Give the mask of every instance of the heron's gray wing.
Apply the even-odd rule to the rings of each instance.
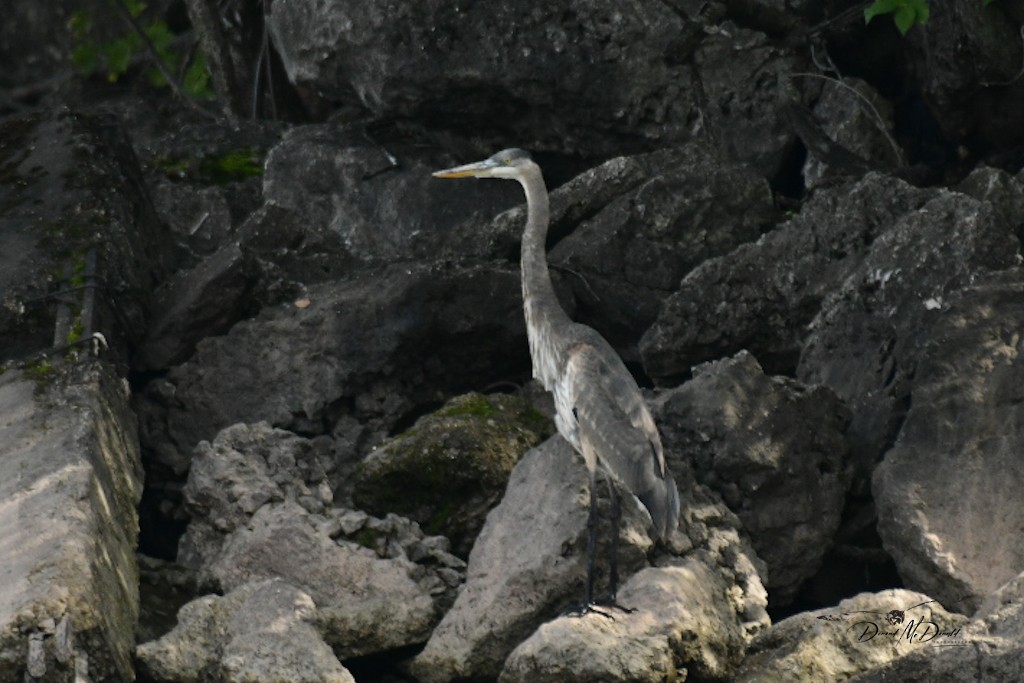
[[[618,478],[629,490],[640,498],[651,514],[661,536],[675,526],[679,503],[675,483],[666,467],[659,434],[638,387],[615,352],[601,340],[595,343],[581,342],[570,348],[565,377],[568,385],[580,440],[585,449],[591,449],[601,464]]]

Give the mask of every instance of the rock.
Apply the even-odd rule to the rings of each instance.
[[[1007,112],[1019,109],[1024,88],[1020,80],[1020,9],[982,6],[967,0],[954,0],[944,12],[936,13],[927,30],[908,33],[906,59],[911,73],[928,74],[919,80],[923,96],[948,141],[969,141],[981,148],[994,144],[1006,147],[1018,146],[1024,142],[1024,137]],[[955,58],[943,47],[955,44],[958,48]]]
[[[201,583],[230,591],[250,581],[280,577],[309,594],[317,605],[317,620],[324,637],[341,660],[425,642],[440,617],[440,605],[435,603],[432,592],[443,593],[446,589],[442,581],[408,560],[379,558],[375,552],[348,541],[334,542],[328,532],[329,519],[308,513],[292,501],[262,506],[247,524],[228,536],[219,554],[199,570]]]
[[[177,627],[163,638],[140,645],[136,650],[141,672],[154,682],[180,683],[276,683],[280,681],[299,683],[354,683],[354,678],[340,663],[317,631],[315,624],[316,606],[310,596],[280,578],[247,583],[223,596],[207,596],[188,603],[179,611]]]
[[[692,676],[701,680],[728,680],[745,648],[746,640],[742,625],[726,599],[722,599],[730,589],[724,578],[710,569],[707,563],[692,555],[673,565],[643,569],[626,582],[619,594],[619,601],[635,610],[631,613],[614,612],[614,620],[596,617],[579,618],[563,617],[544,624],[508,656],[499,679],[500,683],[554,683],[567,680],[622,682],[684,680]]]
[[[512,470],[522,453],[549,437],[554,431],[552,423],[523,399],[513,395],[471,393],[453,399],[440,409],[418,420],[412,428],[387,441],[368,455],[356,470],[352,501],[359,507],[380,516],[392,512],[414,519],[430,534],[443,534],[452,540],[460,557],[467,556],[488,512],[501,498]]]
[[[178,275],[158,291],[156,298],[156,314],[135,361],[136,367],[143,370],[163,369],[186,360],[203,337],[224,333],[241,318],[245,308],[245,300],[251,287],[246,260],[237,244],[229,244],[203,260],[192,269]]]
[[[179,545],[179,559],[185,565],[197,568],[202,566],[218,553],[227,535],[247,523],[262,505],[273,502],[294,501],[311,513],[321,513],[334,500],[328,474],[333,464],[329,445],[322,440],[309,440],[286,431],[272,428],[266,422],[253,425],[239,424],[223,430],[213,442],[200,442],[192,459],[188,479],[182,491],[191,522]]]
[[[767,564],[766,583],[773,607],[788,604],[803,581],[816,573],[839,525],[849,481],[848,448],[843,435],[849,417],[845,409],[832,392],[822,386],[808,387],[788,378],[766,376],[752,355],[743,351],[732,358],[695,367],[693,379],[678,388],[662,392],[652,405],[670,457],[684,457],[692,463],[697,481],[715,490],[738,516],[760,558]]]
[[[612,344],[635,358],[638,335],[656,319],[660,301],[677,288],[680,280],[692,268],[708,258],[728,253],[741,243],[755,240],[774,217],[771,193],[767,181],[745,165],[723,162],[704,145],[691,143],[668,154],[659,155],[665,160],[646,173],[644,180],[597,209],[551,251],[550,261],[573,275],[569,280],[577,301],[577,319],[600,330]]]
[[[581,459],[561,437],[555,436],[525,454],[513,470],[504,498],[490,514],[470,554],[466,585],[431,637],[424,651],[413,661],[412,674],[425,683],[468,678],[492,679],[498,676],[505,657],[541,623],[580,599],[584,591],[587,505],[589,500],[586,471]],[[624,496],[619,570],[624,577],[643,563],[651,542],[642,530],[647,523],[636,501]],[[602,560],[597,567],[604,572],[608,567]],[[606,550],[599,550],[599,559],[607,557]]]
[[[953,629],[940,633],[930,642],[941,646],[917,648],[907,655],[851,679],[859,683],[871,683],[887,681],[906,681],[910,683],[923,683],[939,680],[1013,681],[1024,677],[1024,575],[1019,575],[984,599],[973,619]]]
[[[77,670],[87,670],[93,680],[125,682],[134,680],[132,657],[138,608],[138,577],[135,560],[138,526],[136,511],[142,488],[142,471],[135,422],[127,403],[126,388],[107,363],[92,360],[62,368],[40,364],[24,372],[9,370],[0,375],[0,548],[0,659],[0,681],[21,681],[28,674],[48,681],[65,680]]]
[[[559,676],[557,663],[542,666],[532,659],[534,650],[548,652],[547,633],[606,625],[601,616],[556,619],[532,637],[531,632],[582,596],[585,566],[587,500],[586,473],[581,460],[561,438],[556,436],[526,454],[515,469],[502,502],[492,511],[471,552],[466,585],[412,666],[413,675],[424,682],[495,678],[510,655],[525,640],[523,658],[513,658],[504,676],[509,680],[527,680],[542,669],[550,676]],[[744,641],[767,624],[766,595],[760,580],[756,557],[737,534],[738,520],[696,486],[688,486],[677,471],[676,476],[681,483],[682,525],[657,565],[681,565],[631,574],[644,565],[653,545],[645,532],[649,519],[632,496],[624,497],[619,569],[623,577],[622,602],[627,594],[646,607],[688,576],[711,576],[722,591],[711,589],[708,603],[698,605],[669,602],[656,615],[640,610],[638,620],[658,621],[645,626],[650,639],[636,645],[633,654],[646,662],[663,657],[669,633],[691,630],[708,614],[726,614],[707,650],[693,643],[673,651],[687,654],[684,665],[722,677],[738,663]],[[597,593],[603,592],[608,547],[603,543],[605,532],[599,526]],[[611,666],[626,666],[610,653],[602,659]],[[599,519],[607,519],[607,500],[600,498]],[[693,580],[688,598],[700,593],[701,580]],[[693,555],[679,560],[679,555],[697,547]],[[575,644],[585,633],[570,636]]]
[[[893,132],[893,106],[874,88],[862,79],[846,78],[841,81],[830,80],[825,83],[822,93],[813,110],[816,117],[823,122],[823,131],[835,143],[864,160],[881,168],[895,168],[906,165],[902,151],[896,144]],[[811,155],[804,164],[803,173],[805,186],[809,188],[817,187],[838,172],[844,172],[843,168],[835,168]]]
[[[657,320],[641,339],[640,348],[646,370],[657,383],[669,387],[688,374],[692,365],[749,350],[771,374],[793,374],[806,334],[806,327],[817,313],[826,294],[860,266],[872,241],[902,216],[924,203],[929,193],[876,173],[850,185],[818,191],[791,219],[752,244],[742,245],[726,256],[709,259],[685,276],[677,291],[667,298]]]
[[[798,614],[776,623],[752,642],[742,666],[734,679],[737,683],[793,683],[809,680],[826,680],[830,681],[861,680],[858,675],[920,652],[942,650],[933,646],[947,641],[950,634],[963,628],[967,617],[946,611],[938,602],[926,595],[902,589],[893,589],[875,593],[865,593],[841,602],[836,606]],[[970,678],[954,678],[949,680],[974,680]]]
[[[986,597],[1024,569],[1024,510],[1016,493],[1024,483],[1024,465],[1020,462],[1017,423],[1024,377],[1019,329],[1024,319],[1024,271],[1016,268],[988,277],[978,277],[972,285],[945,299],[924,326],[925,343],[917,363],[909,410],[895,444],[875,471],[872,488],[878,509],[879,529],[885,549],[892,555],[907,586],[930,593],[947,605],[960,601],[971,611]]]
[[[175,467],[202,439],[211,439],[220,429],[237,422],[267,421],[275,427],[290,428],[314,435],[328,432],[344,415],[355,418],[371,443],[417,406],[523,371],[528,361],[518,272],[506,268],[409,264],[363,272],[349,280],[311,286],[302,305],[288,304],[265,309],[255,318],[236,324],[227,335],[201,341],[193,358],[147,388],[143,409],[143,431],[158,460]]]
[[[74,330],[102,331],[115,359],[126,364],[130,353],[127,345],[141,340],[151,302],[151,292],[167,268],[169,244],[141,184],[141,172],[121,129],[112,121],[59,108],[48,114],[27,114],[6,119],[0,126],[0,165],[5,169],[0,181],[0,330],[0,362],[43,351],[75,339]],[[55,305],[59,299],[81,309],[86,292],[97,294],[90,319],[83,321],[81,312],[55,340]],[[85,274],[90,251],[96,252],[96,276],[102,287],[86,288]],[[69,290],[57,298],[51,294],[60,289]]]
[[[930,320],[943,315],[943,308],[953,294],[987,272],[1013,266],[1019,258],[1019,240],[992,205],[953,191],[932,191],[920,207],[900,217],[873,240],[862,262],[823,300],[802,352],[796,377],[805,383],[827,385],[848,404],[852,414],[848,435],[852,449],[856,489],[861,490],[872,465],[894,440],[908,408],[922,350],[930,341],[940,341],[928,334]]]
[[[262,424],[233,426],[220,434],[213,444],[200,444],[184,492],[187,510],[194,516],[180,544],[179,562],[196,572],[200,586],[216,590],[232,590],[254,579],[282,577],[311,595],[318,606],[317,621],[340,657],[360,656],[425,641],[444,608],[450,605],[462,579],[463,562],[449,553],[447,539],[425,536],[416,524],[393,515],[382,520],[354,511],[331,507],[332,495],[328,480],[329,453],[324,451],[322,440],[311,441]]]
[[[682,11],[666,5],[635,5],[626,10],[608,3],[579,7],[563,0],[543,7],[475,5],[460,9],[438,1],[397,3],[386,11],[343,0],[322,3],[292,2],[273,8],[267,20],[271,36],[291,81],[335,101],[354,101],[379,116],[442,122],[444,127],[474,128],[490,139],[516,139],[526,148],[601,155],[686,140],[702,114],[733,136],[717,141],[745,159],[757,157],[762,168],[774,165],[793,139],[776,112],[778,92],[789,83],[782,75],[797,69],[800,60],[759,34],[732,26],[706,33]],[[695,59],[700,75],[693,76],[688,60]],[[497,40],[493,26],[507,27]]]

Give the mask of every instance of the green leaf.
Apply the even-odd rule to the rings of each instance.
[[[903,6],[895,11],[893,18],[894,22],[902,35],[905,35],[914,24],[917,15],[915,9],[909,6]]]
[[[72,62],[81,75],[88,75],[94,73],[98,66],[99,58],[99,51],[94,42],[81,42],[72,49]]]
[[[183,83],[183,87],[186,93],[198,99],[207,99],[213,94],[209,86],[209,76],[206,65],[206,61],[201,52],[199,52],[188,68],[185,75]]]
[[[876,16],[895,12],[902,3],[898,0],[875,0],[875,2],[864,10],[865,24],[869,23]]]
[[[982,0],[983,7],[985,7],[991,4],[991,3],[995,1],[996,0]]]
[[[105,45],[104,50],[108,80],[115,83],[127,70],[135,48],[131,39],[132,35],[123,37]]]

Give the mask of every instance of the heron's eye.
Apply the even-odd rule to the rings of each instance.
[[[507,166],[513,165],[512,164],[512,159],[509,157],[507,157],[503,159],[503,164]]]

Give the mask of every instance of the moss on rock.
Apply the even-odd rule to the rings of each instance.
[[[470,393],[453,399],[440,409],[419,419],[412,428],[386,442],[363,461],[357,469],[353,497],[356,504],[377,516],[392,512],[414,519],[430,534],[444,534],[452,540],[456,554],[465,557],[482,525],[487,512],[499,501],[513,467],[523,453],[553,434],[553,424],[523,399],[515,395]]]

